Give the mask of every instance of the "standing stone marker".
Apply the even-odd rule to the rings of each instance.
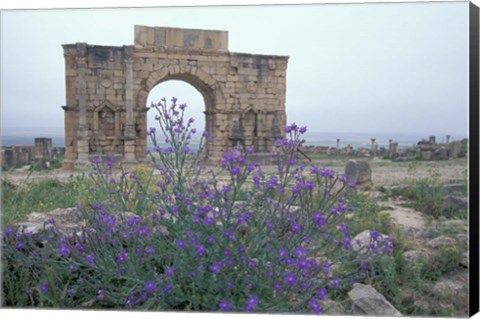
[[[207,157],[213,161],[219,160],[224,152],[228,152],[239,140],[244,147],[253,146],[257,153],[269,153],[279,132],[283,132],[286,120],[285,105],[287,56],[264,55],[228,52],[228,31],[135,26],[134,35],[134,45],[112,46],[90,45],[86,43],[67,44],[63,45],[66,75],[66,105],[62,107],[65,111],[65,152],[64,169],[73,169],[76,164],[85,164],[94,156],[118,156],[125,162],[133,163],[144,160],[147,147],[147,99],[150,91],[159,83],[170,80],[179,80],[189,83],[199,91],[204,98],[205,106],[206,129],[213,140],[207,148]],[[229,136],[233,132],[242,136]]]
[[[345,167],[345,174],[348,182],[355,182],[358,189],[367,189],[374,185],[373,184],[371,176],[371,170],[370,166],[367,161],[355,160],[348,160]]]

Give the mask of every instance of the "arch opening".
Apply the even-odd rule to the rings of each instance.
[[[152,103],[158,103],[161,99],[165,98],[169,107],[172,97],[178,98],[177,105],[185,103],[187,107],[184,114],[185,121],[192,117],[195,120],[192,126],[197,132],[192,138],[192,148],[196,148],[203,132],[206,130],[206,125],[205,112],[207,108],[204,96],[201,91],[187,81],[175,79],[168,79],[156,84],[149,92],[146,103],[146,107],[150,107]],[[147,128],[149,129],[153,127],[157,129],[157,138],[159,143],[164,143],[164,138],[159,128],[159,123],[155,118],[158,113],[155,108],[151,108],[147,113]],[[153,145],[147,136],[147,148],[151,149]]]

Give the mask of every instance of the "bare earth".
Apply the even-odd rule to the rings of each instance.
[[[434,177],[443,182],[464,182],[468,177],[468,163],[466,158],[443,161],[423,161],[401,162],[393,162],[389,160],[375,159],[361,159],[368,161],[372,170],[372,180],[375,187],[403,184],[410,180]],[[88,171],[82,172],[74,172],[61,170],[57,170],[45,172],[33,172],[30,175],[26,169],[19,169],[12,172],[2,172],[2,179],[6,179],[16,184],[29,180],[40,179],[56,179],[64,182],[83,174],[88,174]],[[322,159],[315,159],[308,165],[315,164],[320,167],[327,167],[333,169],[338,173],[343,173],[347,159],[336,159],[324,158]],[[274,167],[265,167],[265,172],[274,172]]]

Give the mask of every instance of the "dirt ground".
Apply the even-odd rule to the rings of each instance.
[[[369,162],[372,172],[372,180],[375,187],[403,184],[413,179],[430,178],[434,177],[443,182],[452,183],[459,182],[463,182],[468,179],[468,162],[466,158],[457,159],[442,161],[422,161],[400,162],[394,162],[390,160],[364,158],[355,160],[363,160]],[[26,168],[8,172],[2,172],[1,177],[17,184],[30,180],[37,179],[56,179],[64,182],[83,174],[88,174],[88,170],[83,172],[79,171],[74,172],[61,170],[61,169],[51,171],[35,172],[29,173]],[[334,170],[338,173],[343,173],[348,158],[317,158],[307,163],[307,167],[314,164],[320,167],[326,167]],[[263,168],[267,172],[274,172],[276,168],[267,166]]]

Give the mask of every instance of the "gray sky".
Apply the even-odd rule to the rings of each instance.
[[[450,134],[459,137],[468,135],[468,2],[439,3],[318,4],[314,5],[168,8],[51,10],[3,11],[1,18],[1,114],[2,134],[7,135],[14,130],[59,131],[63,129],[64,114],[60,106],[65,104],[65,74],[62,44],[80,42],[102,45],[133,45],[133,25],[141,25],[224,30],[229,31],[229,51],[234,52],[283,55],[290,56],[287,72],[287,121],[308,126],[310,131],[337,132],[360,132]],[[176,96],[191,106],[190,115],[196,117],[199,125],[203,125],[202,113],[204,106],[200,94],[187,84],[168,81],[151,91],[151,98]]]

